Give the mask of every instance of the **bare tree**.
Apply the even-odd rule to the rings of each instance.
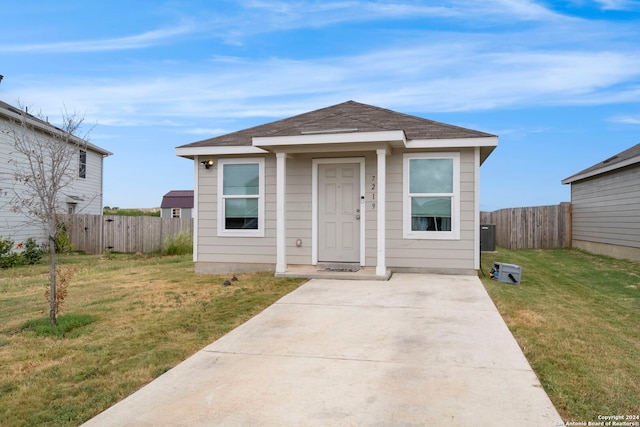
[[[60,127],[53,126],[45,119],[28,114],[27,109],[21,107],[12,124],[6,131],[12,144],[12,152],[9,162],[13,164],[13,184],[10,205],[12,211],[23,215],[39,225],[47,238],[49,254],[49,318],[52,325],[57,325],[57,264],[56,243],[60,227],[59,215],[66,212],[63,198],[68,194],[64,191],[69,189],[77,179],[82,167],[79,158],[81,150],[87,150],[88,133],[81,137],[74,135],[81,129],[84,119],[75,113],[70,114],[64,111],[62,115],[62,123]]]

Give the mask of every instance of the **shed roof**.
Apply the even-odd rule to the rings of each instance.
[[[165,194],[162,199],[161,208],[194,208],[194,190],[173,190]]]
[[[640,163],[640,143],[634,146],[592,166],[577,173],[561,181],[564,184],[568,184],[619,169],[632,165]]]
[[[184,145],[177,148],[186,148],[220,146],[251,146],[254,137],[270,137],[293,136],[321,133],[375,132],[392,130],[403,131],[408,140],[496,137],[494,135],[409,115],[378,107],[352,101],[348,101],[343,103],[231,133],[207,139]]]

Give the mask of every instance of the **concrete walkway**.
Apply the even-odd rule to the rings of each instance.
[[[389,282],[371,281],[312,280],[146,386],[85,424],[89,426],[483,426],[553,426],[561,420],[478,278],[469,276],[395,274]]]

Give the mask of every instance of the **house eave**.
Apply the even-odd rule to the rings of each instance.
[[[248,146],[207,146],[205,147],[177,147],[175,152],[177,156],[192,159],[196,156],[205,156],[209,155],[213,156],[224,155],[236,155],[259,154],[264,154],[269,152],[258,147]]]
[[[571,184],[571,183],[589,178],[609,172],[629,166],[640,163],[640,156],[636,156],[617,163],[584,173],[579,173],[575,175],[568,177],[561,181],[562,184]]]
[[[488,136],[486,137],[456,138],[430,139],[414,139],[406,142],[405,147],[409,149],[415,149],[436,148],[440,149],[461,148],[471,148],[480,147],[480,164],[482,165],[484,162],[498,145],[498,136]]]
[[[407,148],[441,148],[464,147],[468,148],[475,147],[496,147],[498,143],[498,137],[494,136],[489,137],[459,138],[433,139],[416,139],[410,140],[405,144]]]
[[[253,137],[251,146],[217,146],[195,147],[176,147],[176,156],[194,159],[195,156],[238,155],[264,154],[273,152],[300,153],[329,152],[372,151],[383,148],[389,150],[393,147],[403,147],[409,149],[443,149],[480,147],[482,164],[498,144],[498,138],[494,136],[490,137],[431,139],[420,139],[408,140],[404,131],[382,131],[380,132],[363,132],[325,133],[269,137]]]
[[[255,147],[263,147],[312,145],[333,144],[343,144],[369,142],[387,142],[400,141],[406,144],[406,137],[403,131],[395,131],[365,132],[339,132],[335,133],[331,132],[286,136],[264,137],[252,137],[252,145]]]

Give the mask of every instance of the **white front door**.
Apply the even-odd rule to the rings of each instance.
[[[318,262],[360,262],[360,164],[356,163],[318,164]]]

